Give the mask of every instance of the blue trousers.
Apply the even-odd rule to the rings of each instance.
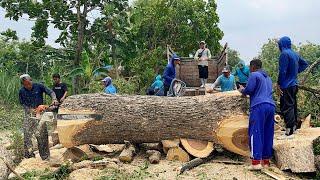
[[[255,160],[269,159],[272,157],[273,149],[274,126],[274,122],[275,106],[271,104],[267,103],[263,103],[255,106],[250,109],[249,126],[249,131],[248,129],[249,137],[249,143],[251,154],[251,158]]]

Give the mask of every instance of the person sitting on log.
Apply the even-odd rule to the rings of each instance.
[[[249,76],[248,82],[246,88],[240,85],[239,91],[244,95],[250,95],[250,106],[249,127],[248,131],[249,135],[249,144],[251,153],[252,163],[250,167],[251,170],[259,170],[270,165],[270,160],[272,156],[272,152],[274,132],[274,123],[275,105],[274,101],[272,97],[272,80],[268,75],[262,68],[262,63],[260,59],[255,59],[250,62],[250,69],[251,73]]]
[[[234,72],[233,71],[233,75],[238,77],[239,81],[236,82],[237,88],[241,87],[239,86],[242,85],[243,87],[247,87],[246,86],[250,72],[250,70],[248,66],[246,66],[244,61],[242,60],[241,59],[237,66]]]
[[[147,93],[147,95],[151,95],[162,96],[164,95],[163,86],[163,82],[161,78],[161,75],[157,75],[159,76],[156,76],[155,80],[151,86],[152,87],[148,88]]]
[[[33,135],[34,135],[38,125],[38,122],[35,121],[35,119],[31,118],[32,114],[36,113],[36,109],[37,110],[41,109],[44,102],[43,93],[51,96],[52,100],[52,105],[56,106],[58,103],[55,93],[50,89],[44,86],[43,84],[33,83],[31,78],[28,74],[20,75],[21,84],[23,85],[19,92],[19,100],[24,109],[25,115],[23,124],[24,142],[24,157],[27,158],[35,157],[35,155],[32,151],[32,143],[31,139]],[[50,154],[48,142],[48,133],[46,124],[44,124],[36,137],[38,144],[40,157],[44,160],[48,160],[50,158]]]
[[[222,92],[236,90],[235,78],[230,72],[230,70],[228,66],[227,66],[223,68],[222,72],[223,74],[218,77],[211,87],[211,89],[207,91],[210,92],[211,92],[219,85],[221,86],[221,90]]]
[[[180,64],[180,57],[175,54],[173,54],[168,65],[166,67],[163,74],[164,88],[164,96],[167,96],[167,94],[169,90],[171,84],[173,80],[176,76],[176,72],[175,67],[177,64]]]
[[[104,87],[104,93],[109,94],[116,94],[117,92],[116,87],[115,89],[115,85],[114,87],[112,83],[112,79],[111,77],[107,77],[103,79],[102,82],[102,83]]]

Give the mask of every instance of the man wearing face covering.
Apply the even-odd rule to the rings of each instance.
[[[291,49],[291,42],[290,38],[285,36],[281,38],[278,42],[279,49],[281,53],[279,59],[279,68],[278,85],[277,89],[280,96],[280,108],[281,112],[284,117],[284,119],[286,126],[286,132],[283,138],[289,138],[293,134],[297,127],[297,101],[296,97],[298,90],[298,82],[297,78],[298,74],[305,70],[308,67],[308,63],[299,55]]]
[[[113,85],[112,83],[112,79],[111,77],[107,77],[102,80],[102,81],[104,88],[104,92],[107,94],[116,94],[117,90],[116,89]]]
[[[21,83],[23,87],[19,90],[19,98],[20,104],[24,107],[25,116],[23,124],[24,142],[24,157],[29,158],[36,157],[32,150],[32,143],[31,139],[37,129],[38,123],[36,120],[31,118],[31,115],[34,114],[37,108],[44,104],[43,99],[43,95],[44,93],[48,95],[52,98],[52,104],[57,106],[58,102],[55,93],[50,89],[41,84],[33,83],[31,77],[27,74],[25,74],[20,76]],[[50,156],[49,148],[48,143],[48,133],[46,123],[43,128],[39,130],[39,134],[36,137],[38,142],[38,146],[40,157],[44,160],[49,160]]]

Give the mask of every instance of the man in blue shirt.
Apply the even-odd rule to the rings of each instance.
[[[281,38],[278,42],[279,48],[281,52],[279,59],[279,65],[278,88],[278,92],[280,96],[280,109],[284,118],[286,126],[286,131],[285,135],[288,136],[292,135],[295,130],[296,130],[298,121],[297,116],[297,101],[296,97],[298,90],[298,85],[297,87],[298,82],[297,78],[298,74],[303,71],[308,67],[308,63],[295,52],[291,48],[291,42],[290,38],[285,36]]]
[[[166,67],[163,74],[164,86],[164,96],[167,96],[167,94],[169,90],[171,84],[174,78],[175,80],[176,76],[176,70],[175,68],[177,64],[180,64],[180,57],[175,54],[173,54],[168,65]]]
[[[248,82],[246,88],[241,85],[239,91],[244,95],[250,95],[250,106],[249,127],[248,131],[249,135],[249,143],[251,154],[252,161],[251,170],[258,170],[262,169],[261,165],[268,167],[270,164],[270,160],[272,156],[272,152],[274,131],[274,124],[275,104],[272,98],[272,83],[271,79],[268,75],[262,68],[262,62],[257,59],[250,62],[250,69],[251,73],[249,76]]]
[[[103,79],[102,82],[104,86],[104,92],[107,94],[113,94],[113,95],[117,93],[117,91],[115,87],[114,87],[112,83],[112,79],[111,77],[107,77]]]
[[[23,86],[19,92],[19,98],[20,104],[24,107],[25,115],[23,124],[24,142],[24,154],[25,158],[35,157],[35,155],[32,151],[32,143],[31,139],[36,130],[38,123],[36,120],[31,118],[31,115],[35,113],[35,109],[39,108],[37,107],[43,104],[43,94],[45,93],[51,96],[52,100],[52,104],[58,105],[58,101],[57,101],[55,93],[50,89],[41,84],[33,83],[31,78],[28,74],[20,75],[20,79]],[[46,123],[42,128],[36,136],[38,143],[40,157],[44,160],[49,159],[50,155],[48,143],[48,133]]]
[[[226,66],[222,71],[223,74],[218,77],[212,86],[212,91],[216,86],[220,85],[221,86],[221,90],[222,92],[235,90],[236,89],[235,78],[230,72],[230,70],[228,66]]]
[[[236,69],[233,74],[234,76],[238,76],[239,81],[236,82],[237,88],[241,87],[239,86],[241,85],[245,87],[246,87],[246,86],[250,72],[250,70],[248,66],[246,66],[244,61],[242,60],[241,59],[239,63],[236,68]]]

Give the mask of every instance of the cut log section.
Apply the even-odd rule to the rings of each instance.
[[[301,128],[302,129],[306,129],[311,127],[311,114],[310,114],[302,121],[300,129]]]
[[[149,162],[152,164],[158,164],[160,161],[161,157],[161,153],[159,151],[155,150],[150,150],[146,151],[146,152],[149,157]]]
[[[315,161],[315,157],[313,149],[313,141],[320,136],[320,128],[310,128],[306,129],[299,129],[294,135],[293,139],[277,140],[275,137],[274,145],[273,147],[278,168],[282,170],[290,170],[296,173],[315,172],[316,170]]]
[[[220,123],[219,127],[216,131],[216,136],[219,141],[219,142],[223,147],[232,152],[245,156],[249,156],[250,154],[248,143],[248,117],[243,115],[239,115],[224,120]]]
[[[121,162],[128,163],[132,162],[134,156],[136,152],[136,148],[131,143],[127,142],[126,141],[126,146],[119,156],[119,159]]]
[[[62,154],[64,161],[71,160],[73,162],[78,162],[85,158],[86,156],[87,158],[87,154],[83,151],[80,149],[76,147],[71,147],[73,148],[69,148]]]
[[[196,140],[192,139],[180,139],[182,145],[186,151],[190,154],[195,157],[201,158],[205,158],[205,157],[209,156],[214,149],[213,144],[212,142]]]
[[[163,140],[161,141],[162,143],[164,153],[167,154],[167,153],[170,148],[179,147],[180,141],[180,139],[175,139],[173,140]]]
[[[59,114],[62,119],[58,119],[58,128],[60,142],[66,147],[71,147],[83,144],[111,144],[122,143],[127,140],[135,144],[144,143],[152,143],[159,142],[164,139],[186,138],[212,142],[216,143],[217,139],[213,135],[214,130],[218,129],[221,121],[243,114],[248,107],[246,99],[241,97],[240,93],[236,91],[225,92],[202,96],[186,97],[168,97],[146,96],[129,96],[101,94],[84,94],[71,96],[66,99],[59,109]],[[77,115],[73,119],[71,115]],[[235,125],[234,129],[238,129]]]
[[[172,147],[174,148],[170,148],[167,154],[167,155],[166,159],[172,161],[188,162],[190,159],[189,154],[181,148],[179,147]]]

